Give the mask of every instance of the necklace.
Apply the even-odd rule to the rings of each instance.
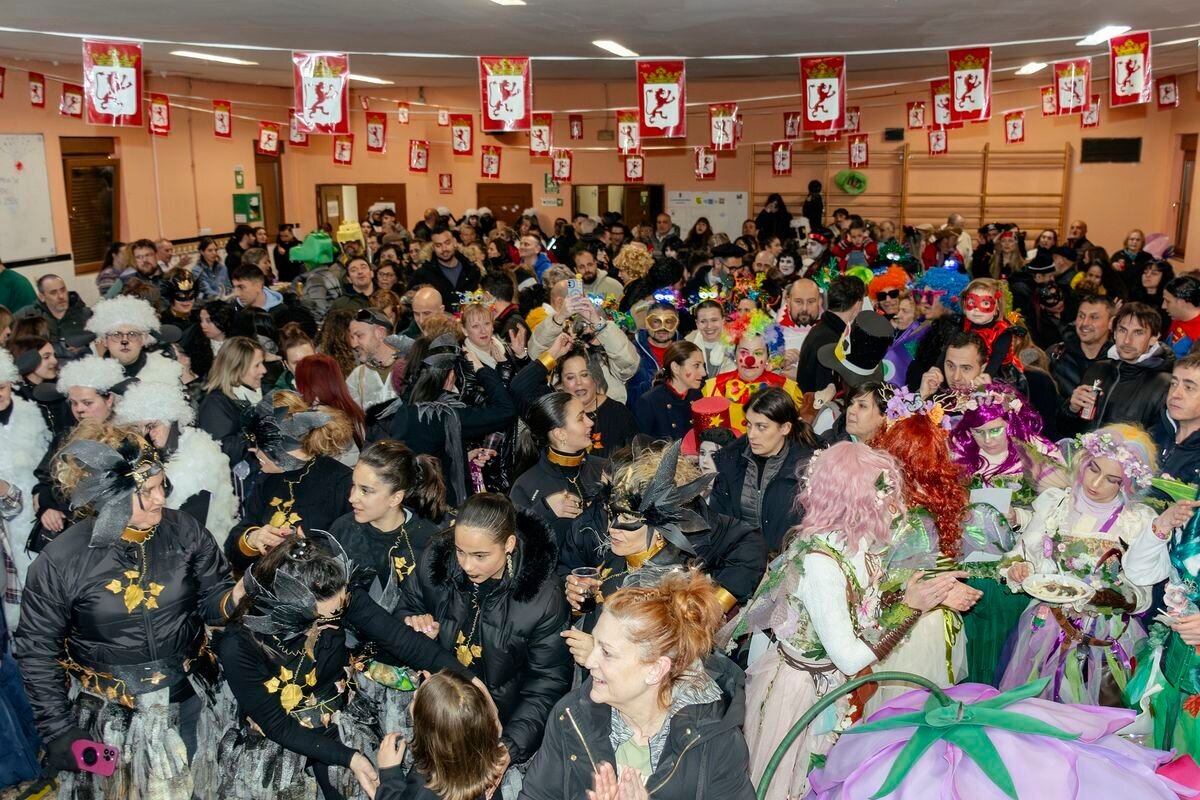
[[[140,557],[139,568],[126,570],[122,574],[129,583],[125,583],[119,578],[114,578],[104,588],[116,595],[121,595],[128,613],[132,613],[142,605],[148,610],[158,609],[157,597],[164,591],[165,586],[152,582],[143,587],[143,580],[148,572],[148,557],[145,544],[156,534],[158,525],[146,531],[129,528],[125,531],[136,534],[136,538],[127,539],[132,541],[138,546]]]
[[[393,534],[393,545],[389,552],[398,581],[402,582],[415,570],[416,564],[415,553],[406,529],[406,525],[403,521],[400,526]],[[402,542],[408,553],[407,557],[393,555]]]
[[[472,592],[472,603],[475,613],[470,632],[465,636],[459,631],[456,640],[456,655],[460,663],[464,666],[469,666],[478,658],[482,656],[482,644],[472,644],[477,631],[482,609],[479,599],[479,584],[474,584]]]
[[[269,520],[268,524],[274,527],[281,528],[289,526],[302,521],[301,515],[292,512],[295,502],[295,489],[305,478],[315,463],[316,458],[312,458],[308,463],[300,476],[293,480],[285,480],[289,497],[286,501],[278,497],[273,497],[268,506],[276,509]]]

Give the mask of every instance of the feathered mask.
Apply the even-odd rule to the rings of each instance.
[[[333,557],[341,569],[347,585],[354,571],[354,566],[339,542],[324,530],[306,530],[303,538],[296,539],[287,560],[276,568],[271,588],[266,588],[257,579],[255,567],[244,572],[243,581],[247,596],[252,599],[254,614],[246,614],[242,623],[250,630],[262,635],[273,636],[285,642],[306,634],[317,620],[316,605],[319,599],[307,585],[293,575],[289,568],[295,563],[308,560],[308,548],[315,548]]]
[[[682,486],[676,486],[675,477],[683,440],[677,440],[664,452],[654,476],[642,490],[628,493],[612,491],[608,503],[609,523],[612,528],[635,530],[644,524],[647,528],[647,547],[655,532],[680,550],[692,555],[697,553],[687,535],[709,529],[709,524],[704,517],[690,507],[715,478],[713,474],[704,475]],[[619,521],[622,516],[634,518],[635,522],[623,523]]]
[[[260,450],[285,471],[297,469],[305,463],[291,455],[289,451],[301,448],[305,436],[313,430],[331,422],[331,415],[317,411],[307,411],[291,414],[286,406],[274,407],[273,393],[264,398],[252,411],[247,427],[246,434],[256,449]]]
[[[75,487],[71,497],[71,508],[91,507],[97,512],[91,539],[91,546],[100,547],[111,545],[121,537],[133,513],[133,494],[141,490],[147,479],[164,471],[157,450],[148,443],[139,444],[137,440],[125,440],[116,449],[106,444],[91,440],[78,440],[64,448],[59,457],[63,459],[73,459],[82,465],[88,475]]]

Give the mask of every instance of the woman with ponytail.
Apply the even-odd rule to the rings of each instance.
[[[523,415],[526,426],[518,442],[516,479],[510,496],[517,509],[536,515],[553,528],[559,541],[575,519],[582,513],[586,500],[595,495],[606,460],[589,454],[593,424],[582,402],[571,394],[562,391],[545,394],[532,403]]]
[[[706,378],[704,353],[698,345],[686,340],[679,340],[668,346],[663,357],[663,367],[656,375],[651,390],[637,399],[635,407],[639,432],[661,439],[671,440],[682,439],[692,427],[691,404],[702,397],[701,388]]]
[[[582,797],[592,789],[596,797],[668,800],[752,800],[747,744],[741,730],[745,707],[744,675],[730,660],[714,652],[714,635],[724,616],[714,583],[696,568],[672,573],[648,587],[627,585],[607,598],[594,631],[596,645],[584,663],[591,676],[558,703],[550,714],[542,745],[525,775],[521,800],[555,800]]]

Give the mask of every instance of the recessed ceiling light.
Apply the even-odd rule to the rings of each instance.
[[[1076,42],[1076,46],[1093,46],[1105,43],[1112,37],[1127,32],[1131,30],[1130,26],[1105,26],[1087,37]]]
[[[1048,65],[1044,62],[1038,62],[1034,61],[1026,64],[1017,70],[1014,74],[1023,76],[1035,74],[1045,68]]]
[[[171,51],[171,55],[226,64],[239,65],[258,65],[258,62],[240,59],[232,57],[184,50]]]
[[[592,44],[602,49],[619,56],[626,57],[638,57],[637,53],[611,40],[594,40]]]
[[[348,77],[353,80],[379,85],[393,85],[395,82],[388,80],[376,77],[363,75],[359,74],[351,73]]]
[[[491,0],[491,2],[501,6],[525,6],[526,4],[525,0]]]

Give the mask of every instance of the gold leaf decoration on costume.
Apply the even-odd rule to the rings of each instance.
[[[128,612],[131,613],[139,607],[143,602],[145,598],[145,593],[143,589],[135,583],[131,583],[125,588],[123,600]]]
[[[461,630],[458,634],[456,642],[456,657],[463,666],[469,666],[473,663],[475,659],[482,656],[482,647],[479,645],[472,645],[468,644]]]
[[[107,590],[114,594],[120,594],[124,587],[120,580],[114,579],[104,586]]]
[[[410,564],[407,558],[403,556],[393,557],[394,568],[398,579],[402,581],[410,575],[415,569],[416,564]]]
[[[283,687],[280,696],[280,702],[285,711],[289,712],[298,706],[303,699],[303,691],[299,685],[291,683]]]

